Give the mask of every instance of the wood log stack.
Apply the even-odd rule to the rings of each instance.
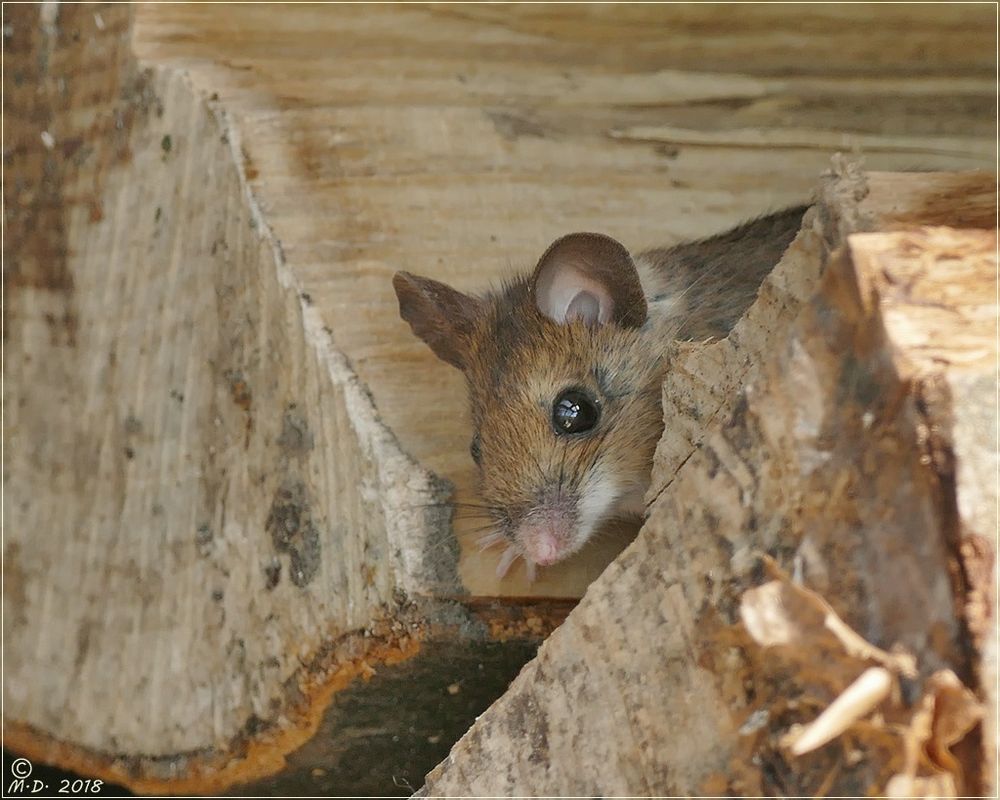
[[[588,594],[501,699],[480,719],[427,780],[430,795],[841,795],[948,796],[988,792],[994,767],[995,685],[994,557],[996,541],[996,209],[993,177],[985,174],[867,174],[845,165],[827,179],[800,235],[764,285],[756,303],[725,342],[678,346],[677,369],[663,384],[666,429],[655,464],[649,518],[635,542],[591,585]]]
[[[402,793],[427,777],[431,794],[988,792],[995,717],[994,565],[996,518],[995,198],[993,164],[991,26],[976,6],[885,8],[910,26],[907,38],[869,24],[864,7],[748,8],[738,33],[712,7],[364,7],[5,6],[4,744],[20,754],[147,792]],[[566,230],[603,229],[636,249],[703,235],[813,194],[817,205],[750,312],[725,342],[675,346],[677,367],[663,388],[666,432],[658,450],[647,522],[634,542],[614,536],[529,585],[522,571],[498,581],[494,555],[472,547],[476,522],[451,509],[474,493],[460,376],[435,362],[397,317],[390,276],[405,267],[473,290],[523,265]],[[874,702],[822,747],[793,756],[844,694]],[[841,159],[816,188],[834,146],[865,150],[867,171]],[[472,725],[546,639],[502,699]]]

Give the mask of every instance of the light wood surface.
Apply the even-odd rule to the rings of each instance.
[[[514,271],[528,269],[551,241],[570,230],[603,230],[637,250],[716,232],[756,214],[805,200],[835,150],[863,153],[870,169],[962,169],[993,165],[991,30],[986,10],[973,7],[881,7],[872,26],[873,9],[847,6],[742,6],[737,16],[722,6],[295,6],[276,14],[272,8],[150,4],[137,9],[135,50],[144,63],[185,70],[198,90],[216,94],[240,128],[247,175],[289,264],[407,454],[456,486],[459,502],[475,502],[464,388],[460,374],[436,360],[399,319],[389,279],[398,268],[429,275],[465,290],[481,290]],[[493,575],[498,551],[480,554],[475,546],[477,522],[457,516],[454,528],[462,544],[462,583],[476,595],[579,595],[622,544],[613,537],[528,584],[519,568],[501,583]]]
[[[324,711],[353,679],[401,660],[433,664],[435,637],[468,647],[464,658],[504,641],[538,642],[567,612],[545,598],[580,598],[627,538],[609,539],[529,585],[520,570],[501,582],[493,576],[496,555],[470,549],[476,521],[450,515],[449,482],[458,501],[473,499],[462,377],[436,360],[399,320],[389,278],[397,268],[424,273],[473,291],[531,264],[554,237],[573,229],[603,230],[636,249],[716,232],[746,217],[809,198],[834,149],[860,150],[873,170],[992,167],[995,111],[992,10],[985,6],[739,6],[644,6],[64,4],[4,6],[5,67],[4,700],[6,742],[33,757],[121,781],[141,791],[211,792],[283,769],[286,755],[316,734]],[[719,410],[747,365],[692,354],[672,378],[715,387],[699,396]],[[809,287],[808,259],[799,278],[778,275],[774,291],[801,303]],[[667,430],[690,450],[704,432],[682,413]],[[955,422],[955,441],[979,441],[971,409]],[[960,511],[979,530],[991,524],[975,502]],[[968,495],[988,491],[963,467]],[[311,788],[332,792],[340,777],[332,773]],[[658,475],[667,475],[671,450],[664,445]],[[392,729],[385,713],[369,735]],[[423,703],[396,686],[398,702]]]

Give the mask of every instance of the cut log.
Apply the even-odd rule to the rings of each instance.
[[[664,383],[666,431],[657,456],[648,520],[636,541],[610,566],[504,695],[427,778],[429,795],[756,795],[977,794],[993,790],[996,656],[992,642],[996,496],[996,247],[993,175],[865,175],[845,164],[820,193],[823,198],[744,319],[724,343],[679,347],[677,368]],[[935,204],[934,225],[949,221],[937,202],[942,184],[954,187],[954,220],[986,222],[988,230],[920,226],[923,209]],[[857,224],[878,228],[905,219],[904,231],[851,234]]]
[[[404,267],[475,289],[536,257],[550,240],[569,229],[602,228],[637,249],[715,232],[746,217],[808,197],[832,132],[849,128],[867,136],[876,168],[981,166],[992,128],[980,120],[993,94],[984,11],[962,7],[912,11],[913,44],[872,25],[858,8],[804,10],[798,20],[764,7],[746,10],[747,39],[713,34],[724,21],[717,9],[436,7],[96,6],[5,6],[5,255],[4,744],[28,756],[151,792],[213,792],[258,779],[268,791],[392,792],[419,779],[500,690],[626,542],[620,537],[528,583],[519,571],[501,583],[493,575],[496,557],[466,548],[476,523],[451,512],[473,489],[460,375],[433,361],[398,318],[389,276]],[[811,146],[796,139],[780,153],[688,134],[681,142],[641,141],[615,133],[665,125],[690,131],[824,131]],[[780,331],[809,292],[815,262],[783,275],[791,305],[768,312]],[[972,499],[960,506],[963,521],[990,530]],[[674,432],[700,442],[700,424],[682,415]],[[955,421],[955,436],[976,439],[972,415]],[[920,39],[933,36],[940,58],[928,62]],[[397,771],[384,770],[385,753],[396,745]],[[959,464],[959,484],[983,491]],[[804,19],[824,34],[799,33]]]
[[[142,63],[182,70],[195,90],[217,98],[239,130],[244,172],[293,273],[373,399],[380,416],[404,450],[423,468],[452,482],[458,502],[474,501],[477,476],[468,454],[469,427],[462,376],[434,359],[400,319],[389,281],[398,268],[429,276],[466,290],[480,290],[517,269],[530,268],[549,242],[570,230],[603,230],[636,250],[715,233],[761,212],[805,201],[836,147],[864,151],[869,169],[967,169],[992,167],[992,68],[970,42],[991,47],[990,16],[963,7],[906,13],[908,38],[870,24],[870,12],[846,7],[788,14],[783,9],[745,8],[738,37],[720,9],[580,8],[541,13],[527,8],[498,13],[485,7],[304,7],[278,15],[265,6],[231,10],[214,5],[149,4],[136,12],[135,48]],[[504,582],[494,577],[498,553],[476,548],[478,521],[460,513],[455,519],[461,584],[475,595],[578,597],[622,546],[621,538],[598,539],[588,553],[544,572],[533,585],[517,567]],[[749,129],[775,142],[790,125],[817,133],[791,148],[747,148],[739,140],[697,143],[701,133]],[[696,141],[639,141],[617,135],[629,128],[667,123],[687,131]],[[918,42],[932,36],[939,58],[927,60]],[[789,61],[790,46],[810,55]]]

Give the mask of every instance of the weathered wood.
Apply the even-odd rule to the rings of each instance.
[[[8,101],[14,121],[5,280],[6,365],[15,379],[5,384],[7,470],[5,500],[5,741],[25,753],[150,791],[212,789],[281,768],[283,754],[312,734],[331,690],[359,672],[356,664],[411,656],[437,624],[425,613],[416,627],[387,628],[362,647],[353,641],[398,605],[397,594],[446,596],[458,592],[453,546],[445,539],[430,544],[421,535],[447,525],[441,484],[402,453],[295,282],[240,172],[238,133],[175,72],[140,72],[130,58],[131,25],[127,8],[62,7],[52,30],[39,27],[37,8],[16,7],[5,22],[13,39],[32,42],[16,52]],[[524,641],[538,638],[550,624],[543,613],[537,630],[519,632]]]
[[[150,762],[130,780],[183,774],[178,755],[210,761],[258,720],[279,723],[293,699],[289,683],[311,683],[309,663],[340,637],[360,631],[393,606],[395,593],[448,595],[459,589],[447,541],[420,544],[428,516],[447,518],[447,509],[427,506],[447,497],[439,483],[402,453],[296,284],[239,171],[237,132],[176,73],[143,74],[129,59],[130,23],[125,9],[93,9],[62,7],[53,32],[38,28],[37,8],[14,9],[8,23],[16,36],[40,38],[19,63],[28,68],[47,52],[46,72],[27,77],[12,93],[16,150],[24,153],[11,170],[12,249],[6,255],[6,365],[16,379],[6,383],[8,473],[5,497],[5,703],[11,743],[40,733],[108,759],[143,756]],[[55,145],[49,152],[34,121],[42,117]]]
[[[784,794],[791,795],[921,793],[919,781],[934,778],[938,790],[974,794],[989,789],[993,768],[992,738],[976,750],[975,733],[956,748],[958,766],[948,770],[921,757],[908,773],[905,742],[915,729],[917,709],[943,692],[945,670],[982,694],[995,720],[995,654],[987,644],[984,623],[991,618],[992,559],[997,540],[979,535],[996,510],[980,468],[996,464],[996,232],[933,227],[894,233],[850,233],[849,219],[875,224],[904,210],[910,228],[920,222],[921,199],[934,197],[941,181],[963,189],[954,211],[956,219],[996,219],[988,175],[866,176],[847,166],[823,191],[824,198],[746,316],[724,343],[681,347],[677,369],[664,384],[666,428],[654,471],[650,517],[636,541],[610,566],[504,695],[427,778],[428,795]],[[780,613],[749,591],[766,580],[765,555],[823,599],[864,641],[915,660],[895,682],[904,699],[888,699],[831,745],[796,759],[788,748],[794,724],[810,722],[868,667],[902,657],[846,647],[804,624],[789,646],[763,648],[745,626],[755,613],[777,624],[781,613],[800,613],[815,600],[791,596]],[[981,713],[969,695],[961,710],[938,710],[962,738]],[[953,433],[970,404],[978,407],[964,418],[980,439]],[[808,299],[830,252],[832,256],[813,298]],[[900,191],[884,193],[883,179]],[[872,198],[892,198],[887,209]]]
[[[451,518],[448,481],[462,500],[472,489],[460,376],[433,362],[398,319],[388,277],[406,267],[473,289],[533,259],[551,239],[570,228],[603,228],[637,249],[712,232],[751,214],[806,198],[827,158],[830,132],[854,131],[878,168],[977,166],[993,133],[983,111],[993,108],[990,29],[974,6],[884,12],[910,24],[908,38],[870,24],[861,8],[748,9],[737,31],[716,7],[239,7],[156,4],[132,6],[5,6],[5,400],[4,698],[6,743],[30,755],[151,791],[214,791],[282,769],[288,753],[324,730],[346,735],[327,706],[358,677],[405,658],[417,669],[453,646],[470,654],[504,640],[521,657],[562,618],[567,606],[531,603],[528,598],[577,598],[623,544],[612,541],[528,584],[520,572],[500,583],[493,576],[494,558],[463,547],[477,521]],[[746,148],[742,131],[823,131],[780,152]],[[687,132],[683,142],[636,141],[620,133],[664,125]],[[485,684],[497,691],[514,662],[499,660]],[[335,769],[313,788],[346,788]],[[415,755],[406,774],[418,775],[429,752]],[[732,142],[704,141],[719,130],[735,131]]]
[[[469,428],[461,375],[433,358],[399,318],[389,279],[396,269],[408,270],[476,291],[516,269],[530,268],[549,242],[570,230],[603,230],[636,250],[717,232],[752,215],[806,200],[834,149],[861,149],[870,169],[966,169],[993,165],[993,66],[982,54],[992,47],[992,16],[973,7],[880,9],[878,26],[864,7],[743,7],[738,25],[722,7],[556,7],[420,6],[302,7],[276,15],[265,6],[241,8],[238,16],[223,6],[143,5],[137,12],[136,50],[144,61],[185,70],[196,88],[216,94],[239,126],[250,184],[294,272],[372,396],[386,424],[417,463],[454,483],[458,501],[475,501],[475,471],[467,453]],[[495,579],[496,551],[480,554],[474,543],[480,521],[458,514],[454,528],[463,546],[458,570],[464,585],[475,595],[579,596],[622,545],[617,539],[543,573],[533,586],[517,568],[502,582]],[[665,125],[685,134],[676,142],[628,139],[629,129]],[[745,147],[745,132],[775,144],[788,128],[808,130],[788,147]],[[905,37],[889,27],[894,21],[907,24]]]

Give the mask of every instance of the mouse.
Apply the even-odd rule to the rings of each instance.
[[[759,287],[799,231],[807,206],[797,206],[751,220],[715,236],[633,254],[621,243],[605,233],[581,232],[561,236],[544,251],[533,269],[480,294],[467,294],[431,278],[401,271],[392,278],[401,317],[438,358],[464,373],[473,427],[469,452],[479,472],[480,509],[491,525],[480,541],[484,548],[503,544],[496,572],[501,579],[518,558],[523,559],[531,581],[537,568],[550,566],[575,555],[607,520],[643,517],[655,449],[664,429],[660,387],[671,365],[669,342],[717,340],[726,336],[756,297]]]

